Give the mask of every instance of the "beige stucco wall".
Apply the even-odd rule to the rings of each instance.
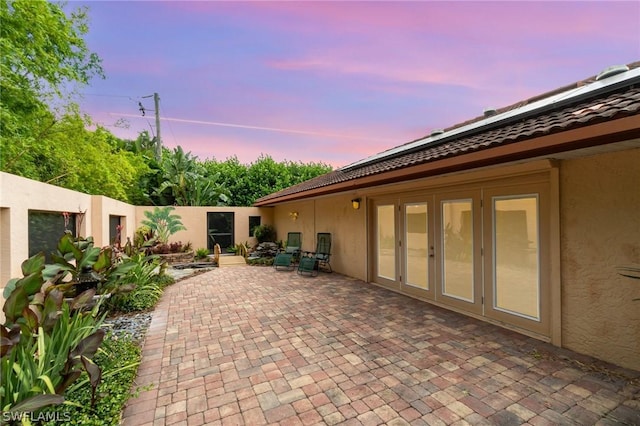
[[[88,195],[6,173],[0,171],[0,208],[2,209],[0,231],[0,253],[2,261],[0,263],[0,286],[3,287],[10,278],[22,276],[20,266],[23,261],[28,258],[28,211],[33,210],[76,213],[91,211],[92,196]],[[86,213],[79,232],[84,233],[92,229],[93,224],[91,215]]]
[[[354,210],[351,205],[351,199],[357,197],[351,193],[322,197],[312,200],[282,204],[275,207],[274,218],[278,239],[286,241],[288,232],[302,232],[302,251],[314,251],[316,244],[316,233],[327,232],[332,234],[331,265],[334,271],[359,279],[366,280],[366,246],[367,242],[366,223],[366,200],[362,198],[360,209]],[[298,212],[298,218],[294,221],[289,212]]]
[[[249,216],[261,216],[261,224],[273,224],[273,208],[265,207],[184,207],[176,206],[172,214],[178,215],[186,230],[178,232],[170,237],[170,242],[175,242],[180,241],[184,244],[190,242],[194,250],[201,248],[207,248],[207,212],[234,212],[234,232],[235,244],[249,242],[249,246],[253,246],[257,243],[254,237],[249,236]],[[146,206],[139,206],[135,208],[136,210],[136,219],[137,226],[147,219],[143,211],[151,211],[155,208]]]
[[[91,234],[87,234],[93,236],[96,246],[102,247],[111,244],[110,239],[109,216],[121,216],[120,222],[123,227],[121,234],[121,243],[124,244],[128,237],[132,238],[136,227],[136,211],[135,206],[103,196],[93,196],[91,213],[93,226]]]
[[[0,172],[0,289],[4,286],[9,279],[21,276],[20,264],[28,257],[28,210],[79,213],[85,213],[79,230],[80,236],[93,236],[96,246],[101,247],[110,244],[109,223],[109,215],[120,216],[123,227],[122,243],[126,242],[127,237],[132,238],[137,228],[145,218],[144,211],[154,207],[138,207],[103,196],[93,196],[9,174]],[[187,229],[172,236],[171,241],[191,242],[194,249],[207,247],[207,212],[235,212],[235,243],[248,242],[251,246],[256,244],[255,238],[249,236],[249,216],[261,216],[261,224],[273,224],[273,207],[176,207],[175,214],[180,215],[183,223]]]
[[[79,213],[85,213],[79,230],[80,236],[93,236],[96,246],[104,246],[110,244],[109,215],[121,216],[121,223],[124,227],[122,234],[122,243],[126,242],[127,237],[132,239],[136,229],[145,218],[143,211],[153,209],[153,207],[138,207],[103,196],[93,196],[5,173],[0,172],[0,302],[4,302],[1,296],[4,287],[11,278],[22,276],[20,265],[28,256],[28,210]],[[248,242],[251,246],[256,243],[255,238],[249,236],[249,216],[261,216],[261,224],[273,224],[273,207],[176,207],[175,214],[180,215],[183,223],[187,229],[172,236],[170,241],[191,242],[194,249],[207,247],[207,212],[235,212],[235,243]]]
[[[640,297],[640,281],[616,274],[616,265],[640,264],[640,149],[569,160],[562,161],[560,169],[561,225],[562,326],[564,347],[610,361],[622,366],[640,370],[640,301],[631,301]]]

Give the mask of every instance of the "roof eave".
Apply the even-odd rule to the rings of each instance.
[[[560,153],[590,147],[609,144],[631,139],[640,138],[640,115],[633,115],[618,119],[606,121],[560,132],[519,141],[481,150],[440,159],[416,165],[380,173],[322,187],[273,198],[255,203],[257,207],[276,205],[285,202],[295,201],[318,196],[355,190],[374,186],[468,170],[476,168]]]

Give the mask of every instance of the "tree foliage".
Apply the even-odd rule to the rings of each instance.
[[[322,163],[305,163],[287,161],[277,162],[267,155],[261,154],[256,161],[248,165],[241,164],[235,156],[221,162],[210,160],[204,162],[204,166],[210,174],[219,173],[222,185],[229,190],[230,194],[229,204],[236,206],[251,206],[257,199],[272,193],[331,171],[331,167]]]
[[[103,75],[98,56],[89,51],[83,38],[88,30],[86,9],[78,9],[67,16],[59,5],[43,1],[18,1],[0,0],[0,83],[0,129],[3,170],[16,163],[32,149],[44,143],[46,136],[53,131],[57,121],[49,106],[75,84],[86,84],[92,77]]]
[[[235,156],[221,162],[213,160],[201,161],[179,147],[172,150],[164,149],[162,162],[155,161],[154,141],[144,131],[135,141],[120,140],[103,128],[88,130],[91,123],[67,97],[77,85],[86,85],[93,77],[104,77],[99,57],[89,50],[83,38],[89,30],[87,8],[78,8],[66,14],[63,5],[42,0],[0,0],[0,170],[86,193],[102,195],[138,205],[179,205],[183,206],[222,205],[249,206],[258,198],[329,171],[330,167],[321,163],[275,162],[270,156],[261,154],[256,161],[248,165],[241,164]]]
[[[218,181],[220,173],[208,173],[201,163],[189,152],[185,153],[180,145],[172,151],[164,150],[160,173],[160,178],[158,186],[154,188],[152,195],[157,204],[165,205],[170,204],[182,206],[210,206],[225,205],[229,199],[229,192]]]
[[[85,85],[93,77],[103,75],[98,56],[88,50],[83,37],[88,30],[86,9],[77,9],[67,16],[60,5],[43,1],[16,1],[0,0],[0,53],[1,89],[0,106],[0,170],[86,193],[97,194],[131,202],[143,199],[138,183],[149,170],[142,158],[129,152],[118,149],[119,142],[112,134],[102,128],[89,132],[90,119],[82,116],[74,104],[65,100],[65,92],[75,84]],[[56,104],[62,105],[57,109],[52,108]]]

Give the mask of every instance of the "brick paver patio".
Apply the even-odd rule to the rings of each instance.
[[[145,387],[123,412],[122,425],[202,425],[209,424],[242,425],[279,424],[286,425],[332,424],[519,425],[640,425],[640,373],[616,368],[526,337],[338,274],[321,274],[315,278],[302,277],[293,272],[278,272],[271,268],[243,266],[218,269],[180,281],[168,289],[156,309],[144,345],[136,386]]]

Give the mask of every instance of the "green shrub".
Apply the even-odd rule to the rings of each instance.
[[[163,289],[172,284],[176,281],[175,280],[171,275],[165,274],[160,274],[162,275],[158,275],[154,278],[157,284]]]
[[[135,265],[130,268],[123,281],[134,284],[133,291],[113,295],[109,300],[108,305],[112,310],[122,312],[144,311],[153,308],[161,296],[163,287],[160,285],[157,277],[161,275],[161,261],[155,256],[146,256],[140,252],[132,256],[130,260]]]
[[[272,242],[276,240],[276,231],[274,227],[270,225],[260,225],[254,228],[254,237],[257,239],[258,243],[267,242]]]
[[[272,266],[273,264],[274,258],[247,258],[247,263],[248,265],[257,266]]]
[[[91,390],[88,384],[88,379],[85,374],[78,380],[77,384],[69,388],[66,397],[73,405],[67,404],[48,409],[47,413],[55,413],[55,416],[48,417],[58,420],[43,424],[50,426],[101,425],[118,425],[121,411],[129,398],[136,395],[131,395],[131,389],[141,357],[141,348],[131,339],[113,339],[108,336],[103,343],[102,349],[95,355],[95,362],[103,371],[102,381],[97,390],[97,396],[95,406],[90,408]]]
[[[209,254],[209,250],[206,248],[199,248],[195,251],[195,255],[196,259],[205,259],[207,258]]]

